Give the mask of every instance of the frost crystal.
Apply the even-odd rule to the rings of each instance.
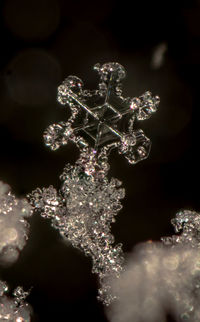
[[[177,233],[181,233],[178,235],[174,235],[171,237],[164,237],[163,236],[162,241],[167,245],[187,244],[193,247],[200,247],[200,214],[194,211],[186,210],[180,210],[176,215],[171,221],[172,225],[174,226],[176,234]]]
[[[4,264],[8,264],[12,263],[17,259],[19,255],[19,251],[22,250],[26,243],[28,236],[29,225],[25,217],[31,216],[32,212],[31,207],[26,199],[17,199],[10,191],[10,187],[4,183],[0,182],[0,262]]]
[[[29,294],[29,292],[25,292],[22,287],[18,287],[14,290],[12,298],[4,293],[8,292],[8,287],[6,283],[2,281],[0,281],[0,321],[15,322],[27,322],[31,321],[31,308],[28,303],[24,302],[24,301]]]
[[[106,278],[110,275],[119,276],[122,269],[123,255],[122,257],[121,243],[113,247],[114,238],[110,232],[110,226],[118,212],[122,207],[120,201],[124,196],[124,189],[120,188],[121,182],[113,178],[109,181],[105,176],[95,176],[92,169],[88,169],[88,164],[86,172],[84,166],[79,164],[80,159],[74,167],[68,165],[61,176],[62,184],[61,189],[57,192],[51,185],[49,188],[37,189],[29,196],[31,204],[40,212],[43,217],[52,219],[52,225],[60,231],[61,235],[69,240],[73,246],[84,250],[85,254],[91,256],[93,260],[93,273],[99,274],[100,282],[102,286],[99,291],[99,296],[107,305],[113,298],[111,295],[105,294]]]
[[[138,98],[124,98],[122,94],[121,83],[126,74],[124,68],[119,63],[107,63],[101,66],[98,64],[93,68],[99,72],[100,80],[98,89],[93,91],[83,89],[83,82],[75,76],[70,76],[58,87],[58,101],[63,105],[68,105],[71,110],[71,116],[68,121],[52,125],[44,132],[44,139],[47,146],[54,150],[65,144],[70,140],[74,142],[80,150],[80,156],[74,166],[67,165],[61,177],[62,184],[59,192],[51,186],[43,189],[38,188],[28,195],[31,205],[46,218],[51,218],[53,227],[57,228],[63,237],[71,241],[72,245],[84,251],[86,255],[91,256],[93,261],[93,272],[98,274],[100,280],[99,299],[108,306],[115,298],[110,289],[109,277],[119,277],[122,270],[123,256],[121,244],[113,246],[114,238],[110,231],[110,226],[121,207],[120,199],[124,198],[124,189],[120,188],[121,182],[113,178],[108,181],[107,174],[109,167],[107,158],[111,148],[118,148],[119,153],[124,155],[130,163],[134,164],[147,157],[150,149],[150,141],[140,129],[134,130],[135,122],[149,118],[156,110],[160,98],[154,97],[148,92]]]

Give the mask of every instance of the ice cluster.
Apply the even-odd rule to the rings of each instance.
[[[124,189],[120,188],[121,182],[113,178],[108,181],[107,174],[109,169],[108,154],[112,148],[118,148],[118,152],[126,157],[132,165],[148,157],[150,146],[150,140],[145,136],[143,131],[136,126],[137,122],[147,119],[157,110],[159,99],[148,92],[137,98],[123,98],[122,93],[122,81],[126,74],[125,69],[119,63],[107,63],[102,65],[97,64],[93,67],[99,74],[100,80],[98,90],[88,90],[84,89],[82,80],[75,76],[68,76],[58,88],[58,101],[62,104],[70,107],[71,115],[68,121],[50,125],[43,135],[46,145],[55,150],[71,141],[75,143],[80,151],[80,156],[74,166],[67,165],[61,177],[62,183],[61,189],[57,191],[52,186],[42,189],[38,188],[27,196],[34,209],[38,210],[44,218],[51,218],[53,227],[57,228],[64,237],[71,241],[72,245],[79,248],[93,259],[93,272],[98,274],[100,282],[99,299],[108,306],[115,298],[110,289],[109,276],[119,277],[122,270],[123,256],[121,244],[113,246],[114,238],[110,232],[111,224],[121,207],[120,199],[124,198]]]
[[[98,89],[93,91],[84,89],[82,80],[75,76],[70,76],[58,87],[58,101],[63,105],[68,105],[71,111],[71,115],[68,121],[50,125],[43,135],[46,145],[55,150],[71,141],[75,143],[80,151],[80,155],[74,166],[68,164],[60,177],[62,183],[60,189],[56,190],[53,186],[46,188],[37,188],[24,199],[18,199],[11,194],[9,186],[0,181],[0,262],[4,264],[11,264],[18,258],[19,252],[24,246],[28,237],[29,224],[26,219],[31,215],[33,210],[37,211],[45,218],[51,219],[52,226],[59,231],[62,237],[70,241],[74,247],[79,249],[92,258],[93,272],[98,275],[100,284],[98,298],[108,307],[107,312],[110,322],[166,322],[168,313],[178,321],[200,322],[200,214],[190,210],[185,210],[178,212],[172,221],[176,234],[170,237],[163,237],[160,242],[149,242],[138,245],[128,257],[125,265],[121,244],[114,245],[114,238],[111,232],[111,224],[115,221],[115,217],[122,207],[121,202],[125,195],[120,181],[114,178],[108,179],[108,156],[111,149],[116,148],[131,164],[135,164],[148,156],[150,148],[150,141],[138,127],[139,122],[149,118],[157,109],[160,99],[147,92],[137,98],[123,98],[122,93],[122,87],[121,82],[126,74],[125,70],[119,63],[107,63],[102,65],[98,64],[93,68],[99,73],[100,79]],[[0,281],[0,321],[21,322],[29,322],[31,317],[31,310],[25,299],[29,293],[24,291],[22,287],[17,287],[12,295],[7,295],[8,289],[6,282]]]
[[[119,299],[111,304],[108,314],[111,322],[138,322],[143,321],[148,322],[167,321],[167,313],[174,317],[178,321],[200,322],[200,251],[199,253],[200,214],[193,211],[185,210],[179,212],[172,221],[175,228],[180,234],[169,237],[162,238],[162,242],[149,242],[136,246],[132,254],[130,254],[126,266],[119,279],[115,279],[111,282],[113,291]]]
[[[18,287],[13,291],[13,295],[11,296],[5,295],[8,291],[8,287],[6,283],[5,282],[0,280],[0,321],[15,322],[27,322],[31,321],[31,308],[28,303],[25,302],[26,297],[29,295],[29,292],[25,292],[22,287]]]
[[[0,264],[11,264],[16,261],[19,255],[20,250],[22,250],[25,245],[28,238],[29,224],[26,219],[32,215],[32,209],[30,205],[26,199],[17,199],[10,191],[10,187],[2,182],[0,182]]]
[[[110,294],[109,287],[106,283],[106,277],[113,276],[119,277],[122,270],[123,256],[122,254],[121,243],[113,247],[114,239],[110,231],[111,223],[115,221],[115,216],[122,207],[120,201],[125,195],[124,189],[121,188],[121,182],[113,177],[110,181],[103,175],[105,167],[99,168],[97,174],[94,170],[95,165],[93,160],[89,163],[89,150],[77,161],[75,166],[68,165],[61,176],[62,184],[61,188],[58,192],[51,185],[49,188],[37,189],[28,196],[31,204],[44,218],[51,218],[53,227],[59,230],[62,236],[70,241],[72,245],[84,251],[86,255],[91,256],[93,261],[93,272],[99,275],[100,282],[99,297],[105,304],[109,304],[113,299],[113,295]]]
[[[185,210],[178,212],[172,221],[176,234],[170,237],[163,237],[160,242],[149,242],[138,245],[125,261],[121,244],[114,245],[114,238],[111,232],[111,224],[115,221],[115,217],[122,207],[121,202],[125,195],[120,181],[114,178],[108,179],[108,156],[111,149],[116,148],[131,164],[135,164],[148,156],[150,148],[150,141],[138,127],[139,122],[149,118],[157,109],[160,99],[147,92],[137,98],[123,98],[122,93],[122,81],[127,73],[119,63],[107,63],[102,65],[98,64],[93,68],[99,73],[100,79],[98,89],[93,91],[84,89],[82,80],[75,76],[70,76],[58,87],[58,100],[61,104],[70,106],[71,116],[66,122],[50,125],[43,135],[46,145],[55,150],[71,141],[75,143],[80,151],[80,155],[74,166],[68,164],[60,177],[61,185],[59,191],[52,186],[45,188],[37,188],[31,193],[27,195],[28,200],[18,200],[11,193],[7,185],[0,183],[0,260],[4,263],[11,263],[17,259],[19,252],[25,245],[29,226],[26,219],[32,214],[32,209],[39,212],[44,218],[50,219],[53,227],[58,230],[63,238],[71,242],[73,246],[79,249],[92,258],[92,271],[98,275],[100,286],[98,292],[98,298],[108,307],[107,312],[110,322],[166,322],[168,313],[178,321],[200,322],[200,214],[190,210]],[[6,283],[0,281],[0,321],[30,322],[31,310],[24,300],[28,294],[20,287],[15,289],[12,296],[5,295],[8,290]]]
[[[173,246],[174,245],[180,244],[184,245],[186,244],[192,247],[200,247],[200,214],[194,211],[188,210],[180,210],[176,215],[171,221],[172,225],[174,226],[175,232],[180,234],[174,235],[171,237],[165,237],[161,238],[161,239],[165,245]]]

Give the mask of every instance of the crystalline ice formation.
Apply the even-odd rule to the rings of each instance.
[[[44,139],[47,146],[54,150],[65,144],[70,140],[76,143],[80,149],[87,146],[91,146],[95,151],[99,151],[103,147],[107,147],[107,151],[114,147],[118,148],[119,153],[124,155],[130,163],[134,164],[148,156],[150,148],[150,141],[144,134],[142,130],[134,130],[135,121],[148,119],[157,109],[159,102],[158,96],[153,97],[149,91],[138,98],[123,98],[121,82],[126,74],[125,70],[119,63],[107,63],[101,66],[98,64],[93,67],[98,71],[100,78],[99,88],[93,91],[84,89],[82,80],[75,76],[70,76],[58,87],[58,100],[61,104],[70,106],[71,112],[71,116],[67,122],[61,122],[50,126],[44,133]]]
[[[99,299],[108,306],[116,296],[112,294],[108,281],[110,276],[119,277],[122,267],[123,258],[121,244],[113,246],[114,238],[110,232],[110,226],[121,207],[120,201],[124,196],[124,189],[120,188],[121,183],[116,179],[108,180],[107,175],[109,167],[107,158],[110,150],[115,147],[119,153],[125,156],[132,165],[148,157],[150,146],[150,140],[146,137],[141,129],[134,129],[135,123],[148,118],[156,111],[159,101],[159,97],[153,97],[149,91],[138,98],[124,98],[122,94],[121,83],[126,74],[124,69],[119,63],[107,63],[101,66],[98,64],[93,68],[98,71],[100,78],[98,89],[93,91],[84,89],[82,80],[75,76],[70,76],[58,87],[58,101],[63,105],[69,105],[71,112],[71,116],[67,121],[52,125],[44,132],[44,141],[53,151],[66,144],[70,140],[76,144],[80,151],[80,156],[74,166],[67,166],[61,176],[62,184],[61,188],[58,192],[51,185],[49,188],[37,189],[28,195],[31,205],[46,218],[51,218],[53,226],[76,247],[84,251],[86,255],[91,256],[93,261],[93,272],[98,274],[100,279]]]
[[[31,207],[26,199],[17,199],[10,191],[10,187],[4,183],[0,182],[0,262],[4,264],[10,264],[16,261],[19,255],[19,251],[25,246],[28,235],[29,225],[25,217],[31,216],[32,212]]]
[[[49,188],[37,189],[29,195],[30,203],[40,212],[43,217],[52,219],[52,225],[59,230],[62,236],[67,238],[71,242],[73,246],[79,248],[85,252],[85,254],[91,256],[93,260],[93,272],[98,274],[103,288],[100,288],[99,295],[105,304],[109,304],[112,299],[112,295],[108,294],[109,287],[105,282],[107,276],[119,276],[122,269],[123,255],[122,257],[121,243],[113,247],[114,238],[110,232],[110,226],[114,219],[117,213],[122,207],[120,201],[124,196],[124,189],[120,188],[121,182],[113,178],[109,181],[104,175],[98,176],[101,173],[100,168],[97,173],[97,177],[93,174],[94,170],[89,167],[89,161],[87,164],[87,170],[85,170],[84,163],[84,156],[87,160],[90,154],[88,150],[86,154],[81,156],[81,162],[79,158],[75,166],[68,165],[61,176],[62,184],[60,191],[58,193],[51,185]],[[94,168],[94,163],[92,162],[90,167]]]
[[[28,303],[24,302],[24,301],[29,294],[29,292],[25,292],[22,287],[18,287],[14,290],[13,295],[12,297],[8,296],[5,294],[8,290],[8,287],[6,283],[2,281],[0,281],[0,321],[15,322],[27,322],[31,321],[31,308]]]
[[[171,222],[175,229],[175,232],[180,234],[174,235],[171,237],[163,237],[162,240],[166,245],[189,244],[192,247],[200,247],[200,214],[194,211],[188,210],[181,210],[176,214],[175,218],[172,219]]]

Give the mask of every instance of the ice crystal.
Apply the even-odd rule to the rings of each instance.
[[[172,225],[174,226],[175,230],[176,233],[180,233],[178,235],[174,235],[171,237],[163,237],[162,240],[166,245],[187,244],[188,244],[193,247],[200,247],[200,214],[194,211],[188,210],[180,210],[176,215],[171,221]]]
[[[38,188],[28,195],[31,205],[46,218],[51,218],[52,226],[59,230],[62,236],[70,241],[72,245],[84,251],[88,255],[92,257],[93,265],[93,272],[98,274],[100,280],[99,299],[108,306],[116,296],[110,290],[109,277],[119,277],[122,270],[123,256],[121,244],[113,246],[114,238],[110,231],[110,226],[121,207],[120,199],[124,198],[124,189],[120,188],[122,182],[113,178],[108,181],[107,174],[109,169],[108,160],[109,151],[114,147],[118,148],[118,152],[126,157],[130,163],[134,164],[147,157],[150,149],[150,140],[146,137],[141,129],[134,129],[135,122],[149,118],[156,111],[159,100],[157,96],[153,97],[149,91],[138,98],[123,98],[122,93],[121,82],[126,74],[124,69],[119,63],[107,63],[101,66],[98,64],[93,68],[98,71],[100,78],[98,89],[93,91],[84,89],[82,80],[75,76],[70,76],[58,87],[58,101],[63,105],[68,105],[71,110],[71,116],[68,121],[50,125],[44,134],[44,139],[47,146],[54,150],[65,144],[70,140],[74,142],[80,150],[80,156],[74,166],[67,165],[61,177],[62,184],[59,192],[52,186],[42,189]]]
[[[28,235],[29,225],[26,218],[32,215],[32,211],[31,207],[26,199],[17,199],[10,191],[10,187],[4,183],[0,182],[0,259],[1,263],[6,264],[12,263],[17,259],[19,255],[19,251],[25,246]]]
[[[67,122],[61,122],[50,126],[44,133],[44,138],[47,146],[54,150],[65,144],[70,140],[76,143],[80,148],[88,146],[92,147],[97,152],[103,147],[107,147],[107,153],[112,148],[117,147],[120,154],[123,154],[128,160],[132,164],[144,159],[148,156],[150,148],[150,141],[144,134],[142,130],[134,130],[134,125],[136,120],[143,120],[149,118],[156,110],[159,103],[159,96],[153,97],[149,91],[138,98],[124,98],[122,95],[122,87],[121,82],[126,74],[125,70],[119,63],[107,63],[103,65],[97,64],[93,68],[98,71],[100,78],[99,89],[93,90],[84,90],[82,80],[75,76],[68,76],[58,88],[58,101],[63,105],[68,105],[71,110],[71,116]]]
[[[106,305],[112,300],[112,295],[107,293],[109,287],[106,283],[106,277],[112,275],[119,276],[122,269],[123,258],[122,254],[121,243],[113,247],[114,238],[110,232],[110,226],[119,210],[122,208],[120,201],[124,196],[124,189],[120,188],[121,184],[119,180],[113,178],[109,181],[105,176],[96,177],[91,169],[86,172],[84,166],[79,164],[80,159],[75,166],[68,165],[61,176],[62,184],[61,188],[58,192],[52,187],[40,189],[38,188],[29,195],[31,204],[40,212],[43,217],[52,219],[52,226],[59,230],[62,236],[70,241],[74,247],[84,250],[85,254],[92,257],[93,261],[93,273],[98,273],[100,280],[100,284],[104,287],[99,289],[99,295]],[[106,285],[107,291],[105,289]]]
[[[8,296],[7,297],[6,292],[8,292],[8,287],[6,283],[2,281],[0,281],[0,321],[15,322],[27,322],[31,321],[31,308],[28,303],[24,301],[29,294],[29,292],[25,292],[22,287],[18,286],[13,292],[13,296]]]

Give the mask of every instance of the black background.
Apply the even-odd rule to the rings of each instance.
[[[199,115],[200,9],[200,1],[184,0],[178,1],[117,1],[103,0],[99,1],[35,0],[1,0],[0,5],[0,64],[1,68],[0,81],[0,178],[11,185],[13,192],[19,196],[24,195],[37,187],[53,185],[59,187],[59,175],[67,162],[74,163],[78,156],[78,152],[74,145],[68,145],[55,152],[51,152],[44,146],[42,136],[44,130],[49,124],[66,119],[66,110],[56,102],[57,87],[66,76],[73,74],[82,78],[88,87],[95,88],[98,82],[97,74],[92,71],[92,66],[98,62],[117,61],[125,67],[128,74],[124,84],[124,94],[128,96],[139,96],[146,90],[150,90],[161,97],[160,109],[152,118],[141,123],[141,127],[152,141],[152,149],[148,159],[135,166],[130,166],[124,158],[113,152],[110,157],[111,170],[109,174],[123,181],[123,185],[126,189],[126,196],[123,202],[124,206],[112,228],[117,242],[123,242],[125,252],[131,251],[135,244],[149,239],[158,240],[163,236],[173,234],[170,220],[180,208],[200,210],[199,185],[200,180],[199,161]],[[22,285],[26,288],[33,286],[29,301],[33,307],[36,321],[106,321],[101,304],[96,302],[97,280],[91,273],[91,262],[79,251],[64,243],[57,232],[50,227],[50,223],[35,215],[31,220],[31,231],[30,238],[17,263],[8,268],[2,268],[1,277],[9,282],[11,287]],[[167,47],[161,67],[155,68],[152,62],[153,53],[161,43]]]

